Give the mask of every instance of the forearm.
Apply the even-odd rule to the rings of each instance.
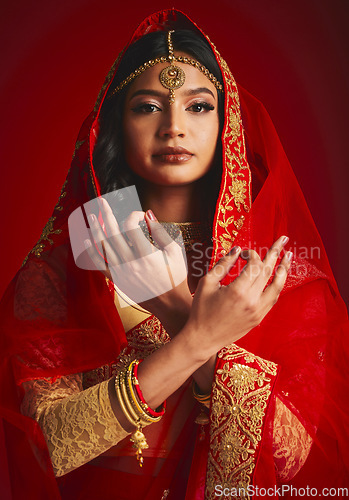
[[[181,285],[175,289],[165,293],[160,296],[149,301],[147,301],[141,304],[142,306],[156,316],[164,327],[169,336],[173,339],[184,327],[190,314],[193,298],[188,289],[183,285]],[[181,291],[182,287],[185,290]]]
[[[186,326],[172,341],[167,343],[147,357],[139,366],[138,373],[139,384],[145,400],[150,407],[155,409],[166,399],[172,394],[201,366],[208,360],[210,353],[202,349],[198,349],[195,342],[196,332],[191,331]],[[114,390],[110,390],[110,395],[113,409],[117,417],[126,429],[132,430],[121,411]]]
[[[184,299],[182,298],[173,306],[170,312],[164,313],[164,309],[160,307],[154,312],[165,328],[170,337],[173,338],[183,329],[188,319],[190,313],[192,302],[192,295]],[[192,374],[194,379],[199,387],[202,393],[209,393],[211,390],[214,374],[216,359],[216,354],[215,354],[202,365]]]
[[[49,380],[30,381],[25,383],[25,396],[22,408],[24,414],[33,418],[38,422],[44,434],[50,455],[53,468],[56,476],[61,476],[95,458],[126,437],[127,433],[121,426],[112,410],[108,394],[108,380],[82,391],[81,383],[76,383],[77,376],[68,377],[63,377],[52,384]]]
[[[59,378],[54,384],[49,380],[29,381],[24,384],[25,394],[22,409],[24,414],[36,420],[42,429],[45,436],[56,476],[60,476],[90,461],[121,441],[128,433],[134,430],[123,413],[117,400],[115,389],[115,377],[87,389],[83,391],[80,375]],[[182,385],[193,372],[206,361],[205,354],[195,348],[195,335],[187,330],[179,333],[175,339],[148,356],[139,368],[139,379],[145,398],[149,405],[155,408]]]

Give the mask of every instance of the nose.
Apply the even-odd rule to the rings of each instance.
[[[162,120],[159,127],[159,135],[161,138],[165,138],[184,137],[186,133],[185,126],[185,117],[184,115],[185,111],[176,106],[176,102],[171,105],[167,109],[162,112]]]

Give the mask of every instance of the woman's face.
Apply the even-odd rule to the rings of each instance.
[[[169,105],[169,91],[163,87],[159,79],[160,71],[169,64],[162,63],[148,69],[131,84],[126,95],[123,119],[123,141],[125,157],[130,168],[142,178],[154,184],[166,186],[185,185],[195,182],[208,172],[213,162],[216,148],[219,130],[218,102],[216,88],[207,77],[197,69],[189,65],[175,62],[185,71],[185,84],[175,91],[175,102]]]

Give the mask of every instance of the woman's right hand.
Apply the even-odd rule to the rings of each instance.
[[[240,248],[236,247],[227,255],[220,260],[200,281],[196,291],[188,321],[182,333],[196,337],[197,352],[203,359],[207,359],[218,352],[222,347],[234,343],[259,324],[277,301],[286,280],[292,257],[292,252],[287,252],[281,261],[270,284],[266,286],[272,274],[282,249],[288,241],[288,237],[280,237],[272,246],[262,262],[255,250],[244,250],[242,253]],[[240,275],[227,286],[221,286],[220,281],[227,275],[240,256],[248,262]]]
[[[168,297],[172,298],[179,294],[176,290],[185,288],[182,284],[186,286],[187,296],[191,299],[190,293],[187,285],[187,266],[184,252],[178,243],[174,241],[154,216],[151,220],[148,212],[133,211],[126,219],[121,230],[108,202],[104,198],[99,198],[99,204],[105,228],[105,232],[94,214],[90,214],[88,218],[95,245],[89,240],[85,240],[85,246],[88,254],[97,270],[101,270],[106,277],[111,280],[118,289],[133,301],[145,307],[153,313],[156,306],[159,310],[167,305]],[[146,222],[152,237],[159,247],[154,246],[145,235],[139,225],[140,222]]]

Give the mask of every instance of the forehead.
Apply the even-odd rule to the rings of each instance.
[[[169,66],[168,62],[163,63],[159,63],[145,71],[130,84],[127,94],[127,98],[132,98],[133,93],[141,89],[154,90],[158,91],[167,95],[169,91],[161,84],[159,76],[163,69]],[[212,92],[215,99],[217,99],[217,90],[211,81],[199,70],[193,66],[176,61],[174,65],[179,67],[185,72],[185,81],[182,87],[175,90],[176,96],[179,96],[189,90],[200,89],[207,89]]]

